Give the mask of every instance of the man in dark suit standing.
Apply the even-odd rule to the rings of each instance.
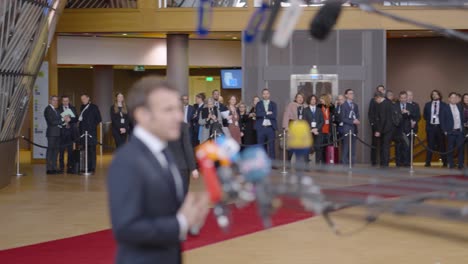
[[[198,93],[195,98],[196,100],[196,104],[194,104],[194,114],[191,120],[192,120],[192,143],[194,147],[198,145],[199,145],[200,141],[201,132],[201,128],[199,124],[199,121],[202,110],[203,109],[206,97],[204,93]]]
[[[221,102],[220,97],[220,92],[217,90],[213,90],[212,93],[212,97],[214,100],[215,101],[214,104],[219,110],[221,112],[229,111],[228,110],[228,108]],[[228,127],[228,120],[225,118],[223,118],[223,127]]]
[[[191,121],[195,111],[193,105],[192,107],[189,103],[189,99],[187,95],[183,95],[181,98],[183,106],[184,116],[184,123],[188,124],[190,128],[191,124]]]
[[[97,105],[91,103],[90,98],[87,94],[82,94],[81,99],[82,105],[80,109],[80,114],[78,119],[79,123],[79,127],[80,135],[84,135],[87,130],[89,135],[88,140],[88,172],[94,172],[96,167],[96,146],[98,141],[97,136],[97,128],[98,124],[102,122],[101,114]],[[85,141],[84,136],[81,140],[81,145],[85,146]]]
[[[271,159],[275,159],[275,132],[277,129],[277,107],[276,103],[270,100],[270,92],[266,87],[262,92],[262,96],[263,100],[256,104],[256,117],[255,126],[257,133],[257,144],[265,144],[267,141],[267,153]]]
[[[181,250],[181,241],[185,239],[188,230],[199,229],[203,224],[209,209],[209,200],[206,194],[197,195],[190,193],[184,198],[182,178],[177,168],[173,155],[167,147],[167,142],[177,140],[180,134],[180,126],[183,121],[183,113],[179,95],[176,89],[154,77],[146,77],[133,85],[128,98],[128,105],[136,124],[132,137],[128,143],[118,149],[110,166],[108,176],[109,199],[112,227],[114,235],[118,245],[116,264],[151,263],[178,264],[182,263]]]
[[[59,157],[60,172],[63,172],[65,167],[64,156],[66,150],[68,156],[67,165],[67,172],[70,173],[74,163],[73,156],[73,141],[78,137],[77,132],[78,133],[76,125],[78,121],[78,117],[76,109],[73,105],[70,104],[70,100],[68,96],[62,96],[61,99],[62,103],[59,107],[58,111],[62,117],[63,112],[72,114],[67,114],[64,116],[69,116],[70,121],[65,123],[62,127],[61,132],[60,152]]]
[[[379,145],[378,143],[378,139],[375,135],[376,129],[376,119],[377,103],[374,97],[370,100],[369,106],[368,115],[369,122],[371,127],[372,135],[372,143],[371,143],[374,148],[371,148],[371,163],[372,167],[377,165],[377,156],[378,151],[377,146]],[[385,94],[385,87],[382,85],[380,85],[376,87],[376,92],[381,92],[379,93]]]
[[[390,146],[395,130],[395,126],[392,120],[392,116],[394,109],[393,103],[388,99],[387,99],[383,93],[377,92],[374,97],[377,103],[376,114],[376,130],[374,136],[380,139],[379,141],[380,145],[379,147],[380,151],[380,165],[383,169],[389,166]]]
[[[421,112],[420,107],[418,103],[413,101],[414,96],[412,91],[407,91],[407,103],[410,104],[413,110],[411,116],[411,127],[416,135],[417,132],[418,134],[418,122],[420,121],[421,117]]]
[[[49,104],[44,111],[44,115],[47,125],[46,135],[48,143],[47,147],[46,156],[47,165],[46,166],[46,174],[57,174],[57,159],[59,151],[60,144],[61,126],[63,122],[57,109],[58,105],[58,96],[51,96],[50,99]],[[65,117],[64,120],[69,122],[69,118]]]
[[[430,149],[442,152],[445,152],[445,137],[442,130],[441,125],[440,117],[441,110],[448,106],[442,100],[442,96],[439,90],[433,90],[431,93],[431,101],[426,103],[424,109],[423,115],[426,122],[426,130],[428,146]],[[432,151],[427,151],[425,164],[426,168],[431,166],[432,156]],[[447,165],[447,160],[446,155],[441,155],[444,167],[448,166]]]
[[[406,91],[402,91],[399,95],[399,103],[396,104],[399,109],[395,109],[395,111],[400,111],[402,118],[400,123],[397,127],[397,132],[401,139],[397,142],[396,151],[396,162],[397,168],[401,166],[406,167],[410,166],[410,143],[411,137],[410,133],[412,128],[412,120],[415,119],[412,114],[416,112],[413,105],[408,103],[408,97]]]
[[[447,137],[448,145],[448,150],[454,150],[453,152],[448,154],[448,164],[449,168],[455,168],[454,157],[455,153],[458,152],[458,168],[463,170],[464,166],[464,130],[463,132],[465,122],[464,115],[463,107],[458,103],[458,95],[453,92],[449,94],[449,105],[441,109],[441,127],[444,133]]]
[[[325,123],[322,110],[317,105],[317,97],[312,94],[308,100],[309,107],[304,110],[304,118],[308,123],[310,127],[312,136],[314,140],[314,148],[316,164],[323,163],[324,159],[322,152],[318,146],[321,144],[320,137],[324,123]],[[306,158],[306,163],[308,160]]]
[[[345,96],[346,100],[341,107],[340,118],[343,125],[343,133],[348,134],[348,135],[344,137],[343,144],[342,159],[342,163],[349,164],[349,154],[351,150],[352,164],[356,163],[355,162],[356,150],[356,137],[352,135],[349,135],[350,131],[357,135],[358,131],[358,127],[357,127],[360,123],[359,119],[360,117],[358,105],[353,102],[354,98],[354,91],[351,89],[347,89],[345,92]],[[349,136],[351,136],[352,147],[350,150],[349,141]]]
[[[191,141],[190,129],[187,123],[183,123],[181,126],[181,131],[179,139],[168,143],[168,146],[175,158],[175,162],[176,162],[184,184],[184,196],[188,192],[190,180],[190,175],[197,179],[199,176],[194,155],[194,150]]]

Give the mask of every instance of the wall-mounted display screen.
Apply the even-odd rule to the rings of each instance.
[[[242,87],[242,70],[240,69],[222,69],[221,72],[221,76],[222,88],[225,89],[241,89]]]

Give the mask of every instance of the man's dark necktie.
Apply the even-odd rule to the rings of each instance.
[[[435,117],[437,113],[437,101],[435,101],[434,104],[433,120],[433,123],[434,125],[436,121]]]
[[[166,169],[165,167],[168,176],[171,183],[172,183],[170,187],[174,189],[170,190],[175,192],[178,199],[183,200],[183,183],[179,172],[178,171],[175,161],[172,156],[172,155],[167,147],[162,151],[166,159],[167,163]]]

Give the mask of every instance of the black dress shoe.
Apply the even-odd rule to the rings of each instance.
[[[62,169],[60,170],[55,171],[57,175],[58,174],[63,174],[64,172],[64,170]]]
[[[47,170],[46,173],[46,174],[53,175],[51,174],[56,174],[56,171],[51,170]]]
[[[423,166],[427,167],[431,167],[431,164],[429,163],[427,163]]]

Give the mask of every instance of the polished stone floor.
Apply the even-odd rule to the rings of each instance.
[[[202,264],[266,263],[270,264],[301,263],[392,264],[399,263],[443,264],[447,263],[462,264],[468,261],[468,224],[426,218],[385,215],[378,221],[362,231],[352,235],[343,237],[335,235],[321,216],[241,237],[190,251],[184,254],[185,263]],[[10,185],[0,191],[0,250],[72,236],[109,228],[109,223],[105,184],[106,172],[111,156],[104,156],[93,176],[65,175],[46,175],[44,164],[31,165],[27,159],[23,159],[21,170],[28,176],[14,177]],[[361,228],[363,213],[361,209],[354,208],[344,210],[335,214],[335,221],[344,232]],[[201,180],[196,180],[191,187],[194,191],[202,189]],[[436,169],[431,169],[434,175],[442,173]]]

